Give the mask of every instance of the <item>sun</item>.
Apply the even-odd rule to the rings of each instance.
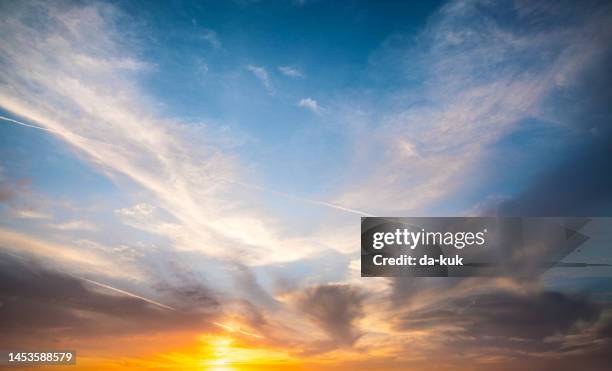
[[[208,366],[203,369],[203,371],[237,371],[238,369],[234,367],[226,365],[220,365],[216,366]]]
[[[242,336],[234,337],[230,335],[217,335],[207,334],[200,337],[201,344],[200,353],[202,356],[201,364],[205,370],[223,371],[237,370],[258,365],[288,363],[292,362],[291,357],[285,352],[281,350],[268,348],[257,342],[251,342],[255,340],[259,342],[260,338],[248,337]]]

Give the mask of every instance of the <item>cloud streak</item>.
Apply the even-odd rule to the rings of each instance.
[[[252,65],[248,65],[247,68],[261,83],[270,95],[275,95],[275,90],[270,80],[269,75],[267,71],[264,67]]]
[[[293,78],[303,78],[304,76],[300,71],[294,68],[287,66],[279,66],[278,69],[283,75]]]

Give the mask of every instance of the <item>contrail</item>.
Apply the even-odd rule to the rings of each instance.
[[[239,328],[235,328],[229,325],[223,324],[218,322],[214,322],[212,323],[232,333],[236,332],[249,336],[258,338],[262,338],[264,337],[258,334],[254,333],[253,333],[243,330]]]
[[[97,286],[111,290],[125,295],[131,297],[136,298],[165,309],[177,312],[176,309],[166,305],[153,300],[119,289],[105,284],[88,279],[79,277],[75,277],[77,278]]]
[[[0,119],[12,123],[19,125],[37,129],[46,131],[51,132],[56,132],[56,131],[46,128],[33,125],[29,124],[19,121],[3,116],[0,115]]]
[[[241,186],[247,188],[255,189],[261,191],[268,192],[279,196],[296,200],[303,202],[327,207],[363,216],[374,217],[375,215],[359,210],[338,205],[323,201],[315,200],[293,195],[278,191],[233,180],[222,178],[214,178],[216,179]],[[53,130],[46,128],[29,124],[5,117],[0,115],[0,119],[19,125],[51,132],[58,132]]]
[[[266,192],[267,192],[284,197],[308,203],[324,206],[343,211],[359,215],[371,217],[376,217],[369,213],[363,211],[342,206],[323,201],[315,200],[289,194],[271,189],[266,188],[259,186],[245,183],[237,181],[224,178],[218,178],[214,178],[217,179],[244,187]]]

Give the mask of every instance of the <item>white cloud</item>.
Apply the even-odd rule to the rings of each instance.
[[[301,78],[305,76],[298,70],[294,68],[287,66],[282,66],[278,67],[278,69],[281,73],[289,77],[296,78]]]
[[[68,231],[95,231],[99,229],[97,226],[87,221],[79,220],[69,221],[64,223],[54,224],[49,225],[52,227],[59,230]]]
[[[145,203],[140,203],[128,208],[123,208],[115,210],[115,214],[116,213],[123,216],[138,217],[145,217],[151,215],[155,209],[155,206]]]
[[[51,218],[51,216],[45,213],[40,212],[35,210],[25,209],[20,209],[18,210],[14,210],[12,214],[16,217],[18,218],[25,219],[47,219]]]
[[[255,77],[259,79],[268,92],[268,93],[272,95],[275,94],[275,90],[270,80],[268,73],[264,67],[256,66],[252,65],[248,65],[247,68],[250,72],[252,72]]]
[[[73,272],[83,273],[88,275],[93,274],[120,278],[137,279],[142,279],[142,273],[131,268],[118,263],[116,257],[108,256],[104,254],[84,250],[82,247],[56,243],[47,242],[32,236],[23,234],[0,227],[0,244],[2,248],[16,253],[34,257],[48,261],[55,265]]]
[[[313,99],[308,97],[309,98],[304,98],[299,101],[297,105],[300,107],[308,109],[316,113],[320,113],[321,109],[316,100]]]

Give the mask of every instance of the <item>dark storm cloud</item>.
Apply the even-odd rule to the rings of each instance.
[[[363,316],[363,301],[364,297],[362,293],[349,285],[337,284],[328,284],[312,287],[307,289],[301,294],[299,302],[302,311],[315,323],[324,330],[335,343],[336,346],[351,346],[361,335],[354,325],[356,320]]]
[[[164,309],[137,298],[121,295],[59,272],[49,270],[33,261],[24,260],[1,252],[0,257],[0,331],[3,335],[0,341],[1,346],[24,346],[42,341],[47,344],[65,337],[73,338],[110,335],[115,336],[150,333],[160,331],[203,328],[209,327],[213,314],[199,310],[185,311],[174,311]],[[183,291],[175,291],[173,295],[184,295]],[[191,290],[187,290],[187,295],[192,295]],[[209,298],[209,302],[215,299]]]

